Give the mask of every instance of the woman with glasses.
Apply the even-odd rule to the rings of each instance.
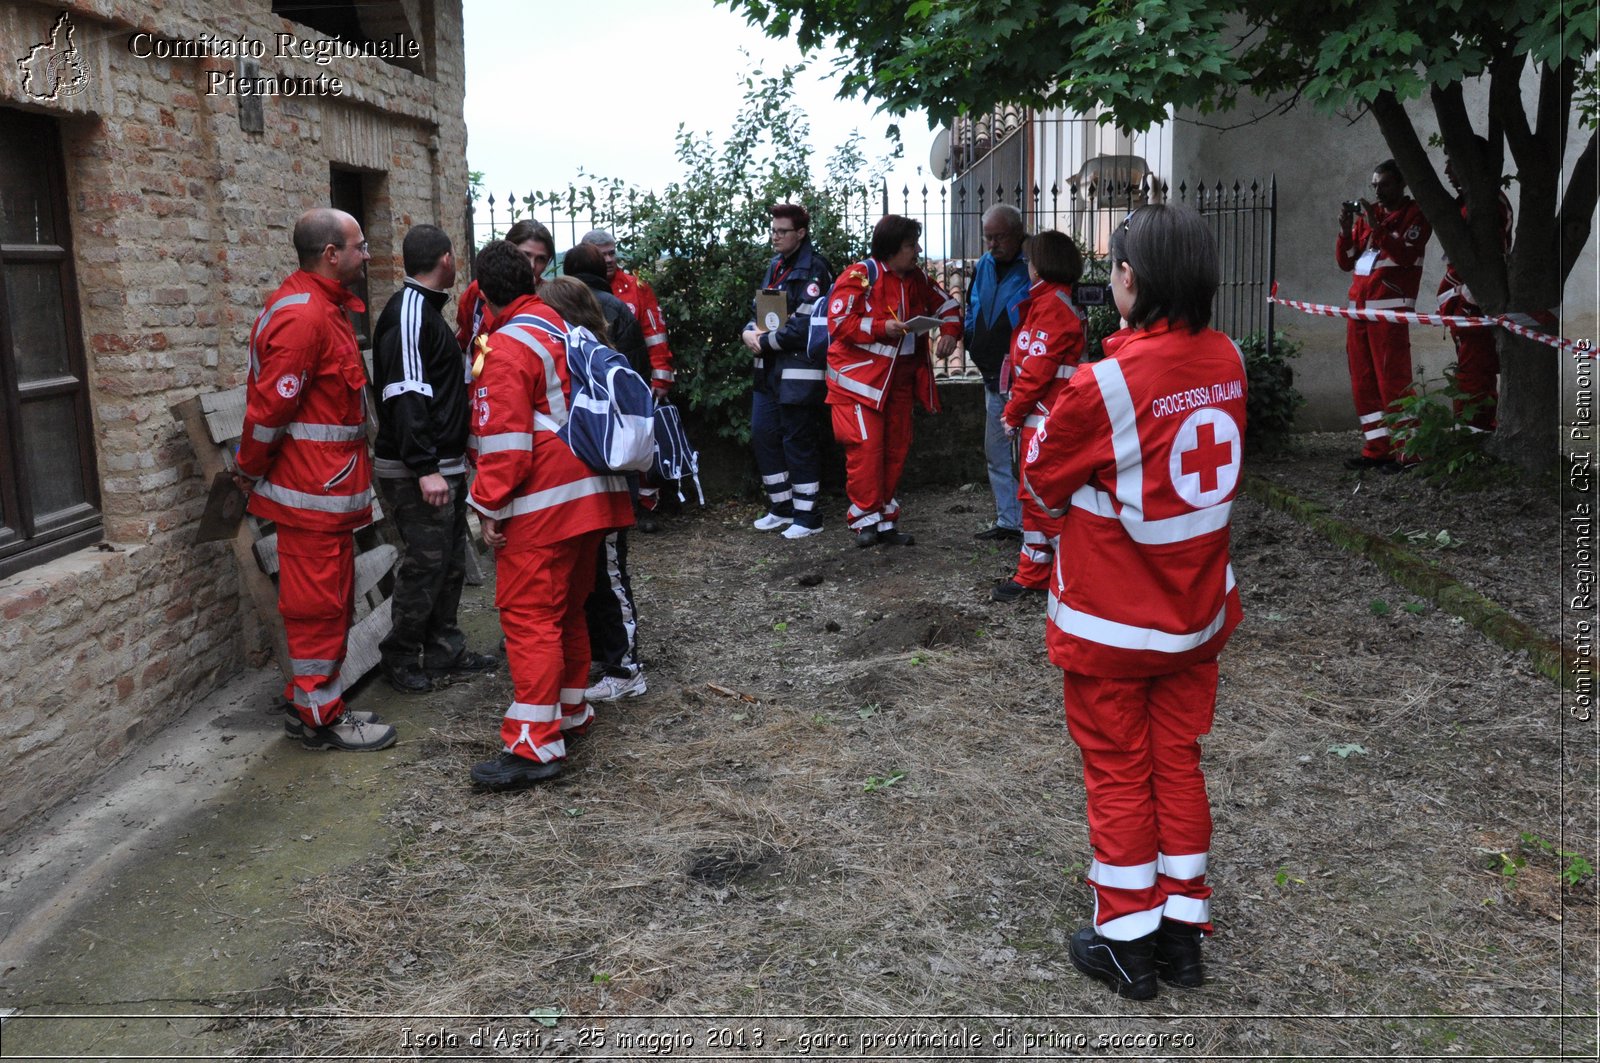
[[[770,234],[774,255],[761,282],[761,291],[783,296],[787,312],[765,321],[759,305],[741,337],[753,356],[752,443],[769,510],[752,524],[757,531],[780,531],[785,538],[798,540],[823,531],[816,506],[821,484],[817,416],[825,392],[824,365],[809,356],[808,345],[812,314],[820,308],[834,280],[832,267],[809,240],[809,214],[802,205],[785,203],[772,206]]]
[[[947,358],[963,332],[959,305],[919,267],[921,223],[903,216],[887,215],[876,225],[871,242],[872,257],[845,270],[829,295],[828,399],[835,437],[845,450],[849,507],[848,520],[858,546],[914,544],[914,537],[898,529],[899,505],[895,493],[911,443],[913,403],[933,413],[939,410],[927,330],[916,329],[913,318],[939,317],[937,355]]]
[[[1075,933],[1069,951],[1076,968],[1131,999],[1152,999],[1159,978],[1184,988],[1202,985],[1201,937],[1212,929],[1206,871],[1212,824],[1200,761],[1199,738],[1211,728],[1218,680],[1218,654],[1243,615],[1229,559],[1229,512],[1240,478],[1246,405],[1245,368],[1239,350],[1228,337],[1208,327],[1219,274],[1215,240],[1203,220],[1190,209],[1148,205],[1131,214],[1110,240],[1113,297],[1126,327],[1104,341],[1106,359],[1077,369],[1024,457],[1024,487],[1048,513],[1065,516],[1049,595],[1047,641],[1050,659],[1063,670],[1067,726],[1082,755],[1093,860],[1086,876],[1095,894],[1094,924]]]

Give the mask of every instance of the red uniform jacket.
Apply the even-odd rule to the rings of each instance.
[[[651,384],[654,389],[665,389],[674,382],[674,359],[668,343],[665,322],[656,297],[650,286],[618,268],[611,281],[612,293],[628,307],[640,325],[652,365]]]
[[[1364,215],[1357,215],[1348,239],[1341,230],[1336,240],[1336,261],[1341,270],[1355,273],[1348,294],[1351,308],[1414,310],[1421,278],[1423,251],[1432,231],[1417,204],[1407,198],[1396,210],[1384,212],[1376,229],[1370,227]]]
[[[835,283],[829,297],[828,314],[831,341],[828,353],[828,403],[833,404],[858,403],[881,411],[893,373],[914,372],[916,402],[931,412],[941,409],[934,381],[928,333],[891,340],[885,326],[891,321],[927,315],[945,319],[938,333],[958,338],[963,334],[959,303],[918,268],[902,278],[877,263],[877,282],[870,285],[867,264],[858,262],[845,269]]]
[[[457,342],[470,359],[473,353],[469,348],[471,343],[487,324],[487,305],[481,294],[478,282],[474,279],[457,302]]]
[[[366,373],[356,337],[343,310],[364,310],[361,300],[335,281],[298,269],[271,295],[251,331],[246,413],[237,459],[238,471],[256,481],[247,506],[251,514],[289,526],[322,531],[350,531],[371,522],[371,465],[366,436]]]
[[[1446,257],[1445,271],[1438,288],[1438,311],[1443,314],[1470,316],[1480,314],[1480,308],[1473,299],[1470,290]],[[1502,190],[1498,195],[1498,203],[1503,253],[1510,254],[1513,226],[1513,212],[1508,198]],[[1458,198],[1461,216],[1467,219],[1467,209],[1464,198]]]
[[[634,523],[629,493],[624,476],[597,474],[578,458],[554,430],[565,418],[571,391],[564,346],[536,328],[506,323],[519,314],[534,314],[565,330],[559,314],[532,294],[518,299],[485,324],[490,335],[482,373],[473,383],[473,417],[469,451],[475,453],[478,472],[468,502],[486,516],[506,521],[507,551],[562,541],[594,530],[620,528]]]
[[[1050,659],[1064,670],[1089,675],[1127,677],[1167,674],[1216,657],[1243,614],[1229,559],[1229,514],[1241,474],[1246,402],[1245,368],[1237,347],[1222,332],[1173,330],[1164,321],[1144,330],[1126,329],[1105,340],[1106,359],[1081,368],[1070,381],[1024,456],[1024,487],[1052,516],[1066,512],[1049,596],[1047,642]]]
[[[1019,306],[1019,325],[1001,375],[1002,390],[1010,393],[1003,415],[1004,424],[1013,428],[1038,428],[1074,373],[1084,351],[1085,341],[1081,320],[1071,301],[1071,286],[1042,280],[1034,284]]]

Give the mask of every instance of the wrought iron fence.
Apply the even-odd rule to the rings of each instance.
[[[822,194],[823,203],[807,203],[811,211],[832,210],[859,239],[858,256],[865,257],[874,223],[891,210],[923,223],[927,272],[963,303],[981,245],[964,234],[980,232],[982,215],[995,204],[1010,204],[1023,212],[1030,232],[1053,228],[1073,236],[1086,251],[1086,278],[1105,278],[1109,272],[1104,262],[1111,231],[1131,209],[1149,203],[1177,202],[1191,205],[1212,227],[1219,249],[1221,283],[1214,303],[1213,326],[1237,338],[1264,331],[1270,348],[1274,314],[1268,298],[1275,265],[1276,181],[1180,182],[1175,189],[1147,172],[1135,180],[1104,165],[1085,180],[1054,182],[1047,188],[1016,183],[987,186],[980,182],[927,180],[916,193],[906,183],[893,195],[887,186],[843,189]],[[610,230],[626,252],[631,234],[625,224],[654,202],[653,193],[632,191],[597,197],[591,188],[554,195],[486,196],[484,218],[468,207],[468,224],[476,246],[502,235],[518,219],[535,217],[550,229],[561,252],[595,227]],[[944,376],[969,377],[978,375],[961,347],[937,369]]]

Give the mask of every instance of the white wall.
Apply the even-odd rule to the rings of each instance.
[[[1172,152],[1175,181],[1188,172],[1249,178],[1276,175],[1278,190],[1277,278],[1281,297],[1343,306],[1350,277],[1336,268],[1333,251],[1340,201],[1370,195],[1371,167],[1391,154],[1370,114],[1355,120],[1328,116],[1303,103],[1288,114],[1248,124],[1249,112],[1203,116],[1181,111],[1173,121]],[[1344,349],[1345,326],[1341,319],[1317,317],[1278,307],[1277,328],[1305,344],[1305,350],[1295,366],[1296,384],[1308,401],[1299,418],[1302,429],[1355,428]],[[1562,334],[1572,338],[1595,337],[1597,325],[1596,242],[1593,232],[1566,285]],[[1412,331],[1413,367],[1429,382],[1442,382],[1444,367],[1456,358],[1446,331],[1417,325]],[[1443,266],[1437,241],[1430,244],[1418,300],[1419,310],[1431,310]],[[1487,83],[1468,84],[1467,103],[1480,133],[1486,125]],[[1413,101],[1409,109],[1423,142],[1438,131],[1427,101]],[[1562,357],[1567,408],[1571,410],[1575,394],[1572,357]],[[1566,162],[1570,167],[1588,138],[1574,134]],[[1531,75],[1525,81],[1525,95],[1531,100],[1538,89]],[[1507,192],[1515,208],[1520,190],[1514,183]],[[1443,151],[1433,151],[1442,175]]]

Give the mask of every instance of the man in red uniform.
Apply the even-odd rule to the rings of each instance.
[[[674,357],[669,346],[665,321],[656,296],[649,285],[618,267],[615,238],[606,230],[594,229],[585,234],[581,242],[595,247],[603,256],[612,293],[628,307],[641,327],[651,362],[649,382],[657,402],[665,401],[674,381]],[[649,472],[641,474],[638,492],[638,531],[646,533],[656,532],[658,525],[653,515],[659,500],[659,491]]]
[[[1460,419],[1469,403],[1473,409],[1467,423],[1472,429],[1491,432],[1496,428],[1497,382],[1499,363],[1496,345],[1496,329],[1491,327],[1462,327],[1448,325],[1457,353],[1456,387],[1467,398],[1453,401],[1454,413]],[[1446,257],[1445,272],[1438,287],[1438,313],[1453,316],[1480,316],[1482,312],[1464,281]],[[1514,213],[1505,191],[1498,191],[1498,209],[1503,253],[1510,254]],[[1447,156],[1444,174],[1458,194],[1457,201],[1463,219],[1467,219],[1467,206],[1459,180]],[[1484,138],[1476,137],[1480,151],[1487,156],[1490,147]]]
[[[1377,165],[1370,181],[1378,202],[1346,203],[1341,210],[1335,258],[1340,269],[1354,274],[1348,295],[1350,309],[1414,310],[1421,277],[1423,252],[1432,230],[1418,207],[1405,193],[1405,181],[1392,158]],[[1360,455],[1346,460],[1346,467],[1356,469],[1379,467],[1385,472],[1403,470],[1393,453],[1384,415],[1410,388],[1412,372],[1408,324],[1347,320],[1347,351],[1353,398],[1365,441]]]
[[[591,656],[583,604],[594,583],[596,554],[605,531],[632,523],[625,477],[592,471],[554,430],[566,421],[572,391],[564,344],[539,327],[539,320],[565,333],[564,321],[535,295],[531,266],[513,244],[496,240],[479,252],[475,271],[488,306],[488,344],[475,386],[471,446],[479,470],[468,501],[480,514],[485,541],[497,551],[497,599],[515,694],[501,725],[502,754],[472,767],[471,778],[477,785],[496,790],[523,788],[558,775],[567,752],[566,739],[586,730],[594,713],[584,698]]]
[[[871,243],[873,259],[847,267],[835,283],[829,297],[828,399],[835,438],[845,448],[850,526],[861,548],[878,544],[913,545],[914,537],[897,529],[899,506],[895,494],[911,443],[913,403],[933,413],[940,409],[926,332],[911,332],[905,323],[921,315],[941,318],[938,357],[947,358],[962,334],[961,307],[919,267],[921,223],[902,216],[886,215],[875,227]]]
[[[506,235],[505,240],[514,245],[528,260],[533,271],[536,288],[555,256],[554,240],[548,229],[537,221],[525,219],[514,223]],[[484,330],[486,323],[486,304],[482,296],[478,282],[474,279],[460,298],[457,307],[457,340],[463,351],[471,355],[470,346]]]
[[[371,465],[365,433],[367,378],[357,340],[344,311],[365,309],[348,287],[361,279],[369,253],[359,223],[344,212],[324,208],[307,211],[296,222],[292,235],[300,266],[271,296],[251,330],[246,410],[234,478],[249,495],[248,511],[276,524],[279,561],[279,598],[293,674],[284,694],[295,712],[289,727],[309,749],[382,750],[395,741],[396,731],[369,713],[346,713],[341,672],[354,605],[354,530],[371,522]]]
[[[1213,826],[1200,761],[1199,737],[1211,727],[1218,681],[1217,657],[1242,614],[1229,556],[1229,517],[1241,474],[1246,404],[1245,368],[1239,350],[1226,336],[1207,327],[1219,273],[1214,239],[1202,218],[1184,207],[1140,207],[1111,238],[1112,284],[1116,305],[1129,326],[1104,341],[1105,360],[1077,369],[1024,456],[1024,487],[1047,512],[1064,518],[1048,604],[1047,644],[1050,660],[1063,670],[1067,727],[1082,753],[1093,861],[1086,876],[1096,895],[1094,921],[1071,939],[1071,960],[1078,969],[1133,1000],[1155,997],[1157,976],[1186,988],[1203,984],[1200,936],[1211,929],[1207,858]]]

